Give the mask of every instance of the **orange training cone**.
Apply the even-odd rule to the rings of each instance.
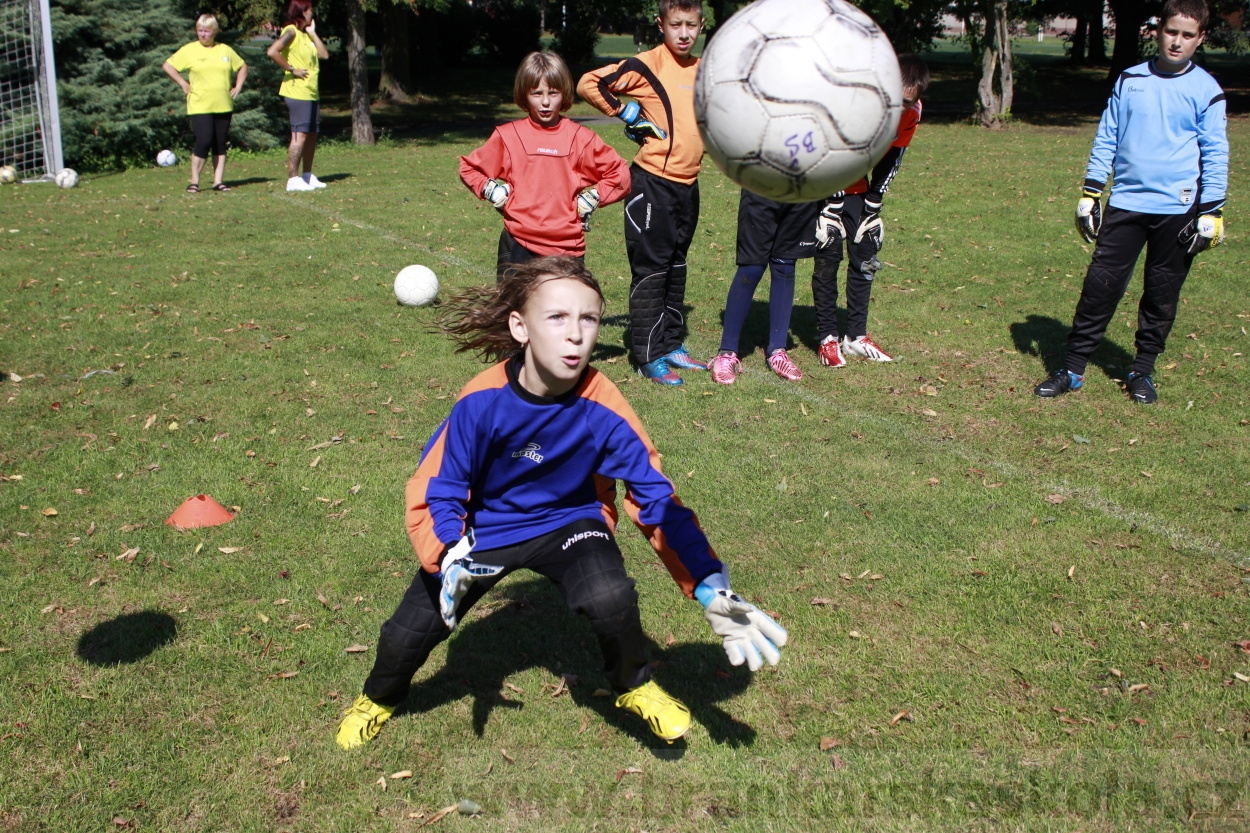
[[[230,522],[234,516],[211,497],[202,493],[183,502],[175,512],[166,520],[166,524],[182,529],[216,526]]]

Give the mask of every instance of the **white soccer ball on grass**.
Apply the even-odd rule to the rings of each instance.
[[[717,29],[702,55],[695,86],[695,115],[709,156],[728,177],[758,195],[785,202],[806,202],[830,196],[868,174],[895,139],[902,108],[902,82],[896,55],[886,35],[869,16],[845,0],[757,0],[736,13]]]
[[[433,302],[438,293],[439,283],[435,273],[424,265],[410,265],[403,268],[396,276],[394,283],[394,293],[399,303],[406,306],[423,307]]]
[[[18,173],[15,167],[9,165],[0,166],[0,184],[10,184],[15,183],[18,177]]]
[[[69,168],[64,168],[55,175],[55,182],[58,187],[67,189],[75,187],[78,183],[79,179],[77,172]]]
[[[176,155],[172,150],[164,149],[159,152],[156,157],[157,164],[162,167],[169,167],[177,164],[178,159]]]

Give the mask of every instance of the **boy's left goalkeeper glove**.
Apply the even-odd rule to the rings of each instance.
[[[1102,223],[1101,199],[1103,185],[1098,183],[1087,180],[1083,187],[1082,196],[1078,202],[1076,217],[1076,227],[1082,238],[1088,243],[1093,243],[1099,235]]]
[[[1222,215],[1222,209],[1215,209],[1202,214],[1190,221],[1180,233],[1179,238],[1180,244],[1186,248],[1189,254],[1194,255],[1221,244],[1224,238],[1224,233]]]
[[[780,647],[786,644],[788,634],[775,620],[730,590],[727,569],[722,566],[721,570],[706,577],[694,590],[694,597],[705,607],[705,615],[713,631],[722,638],[727,657],[732,665],[738,666],[745,662],[752,672],[761,668],[765,660],[775,667],[780,659]]]
[[[642,146],[649,137],[663,140],[667,138],[666,132],[657,125],[643,117],[640,105],[635,101],[629,101],[617,116],[626,124],[625,133],[628,138]]]
[[[872,194],[866,194],[865,197],[863,210],[857,232],[853,241],[858,244],[866,237],[870,239],[878,253],[882,249],[884,238],[884,223],[880,215],[882,208],[882,197]]]
[[[578,215],[581,221],[583,231],[590,231],[590,217],[592,213],[599,205],[600,197],[596,186],[591,186],[577,195],[575,202]]]
[[[439,600],[441,617],[449,630],[454,630],[457,624],[457,610],[461,601],[473,583],[480,578],[495,576],[504,570],[503,566],[478,564],[472,560],[470,553],[475,544],[474,532],[470,529],[454,546],[450,547],[442,558],[440,570],[435,576],[441,580],[442,585]]]
[[[842,214],[844,206],[844,195],[842,191],[827,200],[818,216],[815,237],[817,243],[816,250],[821,251],[831,247],[838,247],[845,238],[846,234]]]

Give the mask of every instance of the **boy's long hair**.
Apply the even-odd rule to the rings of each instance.
[[[311,0],[290,0],[286,10],[286,25],[293,25],[301,32],[305,31],[306,24],[304,20],[305,13],[311,8],[312,4]]]
[[[701,16],[705,16],[701,0],[660,0],[658,12],[657,16],[661,19],[665,19],[670,11],[675,9],[683,11],[698,11]]]
[[[501,280],[494,286],[475,287],[456,294],[444,304],[445,309],[434,329],[448,335],[458,344],[456,352],[476,352],[487,361],[496,362],[523,350],[523,346],[512,337],[509,325],[510,313],[522,311],[539,285],[551,280],[572,279],[594,290],[603,304],[603,293],[597,281],[585,266],[575,258],[563,256],[547,256],[533,259],[523,264],[510,265]]]
[[[1182,16],[1198,22],[1200,33],[1206,33],[1209,21],[1209,8],[1206,0],[1166,0],[1159,17],[1159,29],[1173,16]]]
[[[527,96],[542,82],[560,91],[562,98],[560,112],[568,111],[574,101],[574,87],[570,71],[564,61],[558,54],[549,52],[532,52],[523,59],[516,73],[514,84],[514,101],[518,107],[528,112],[529,108]]]
[[[905,89],[909,87],[915,88],[919,97],[923,95],[930,83],[930,71],[925,61],[914,53],[902,53],[897,56],[901,77],[902,85]]]

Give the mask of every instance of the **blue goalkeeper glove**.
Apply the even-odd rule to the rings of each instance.
[[[815,235],[818,251],[839,246],[846,236],[845,226],[842,215],[844,204],[844,195],[842,191],[827,200],[818,217]]]
[[[642,146],[649,137],[663,140],[667,138],[666,132],[652,122],[644,119],[640,105],[635,101],[629,101],[617,116],[626,123],[625,136]]]
[[[788,634],[775,620],[730,590],[727,569],[722,566],[721,570],[706,577],[694,590],[694,596],[704,607],[705,616],[714,632],[722,638],[727,657],[732,665],[739,666],[745,662],[752,672],[761,668],[765,660],[775,667],[780,661],[780,647],[786,645]]]
[[[440,570],[435,576],[441,580],[441,588],[439,600],[441,617],[450,631],[457,627],[457,608],[475,580],[497,575],[504,570],[503,566],[479,564],[472,560],[470,553],[475,544],[474,532],[470,529],[464,537],[447,551],[443,557]]]
[[[1189,254],[1194,255],[1221,244],[1224,238],[1223,222],[1221,209],[1215,209],[1201,214],[1196,218],[1188,223],[1179,235],[1180,244],[1186,248]]]
[[[597,186],[591,186],[577,195],[575,202],[578,215],[584,232],[590,230],[590,219],[592,212],[599,206],[600,198]]]
[[[1101,200],[1103,185],[1098,183],[1087,180],[1082,188],[1082,195],[1078,202],[1076,217],[1076,227],[1083,240],[1087,243],[1094,243],[1101,231],[1102,219]]]
[[[496,209],[502,209],[506,203],[510,195],[511,187],[506,181],[494,179],[488,179],[484,185],[482,191],[482,197],[487,201],[491,202]]]

